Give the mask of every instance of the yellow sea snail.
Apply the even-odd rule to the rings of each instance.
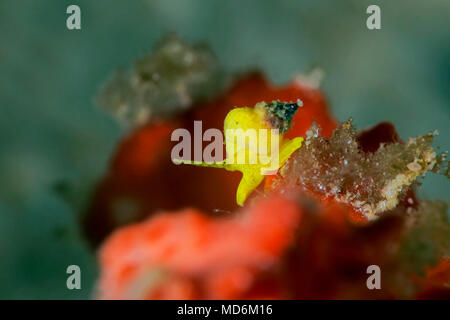
[[[256,104],[254,108],[240,107],[232,109],[225,118],[224,123],[226,158],[220,162],[209,163],[178,159],[174,159],[174,163],[181,163],[207,167],[223,168],[230,171],[240,171],[243,175],[238,187],[236,197],[237,204],[242,206],[248,197],[264,179],[264,175],[273,174],[281,167],[294,151],[301,147],[303,137],[298,137],[291,139],[284,138],[285,132],[289,130],[293,116],[302,103],[299,99],[296,103],[275,101],[269,103],[261,102]]]

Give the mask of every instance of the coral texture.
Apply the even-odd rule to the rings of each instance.
[[[402,142],[391,124],[385,122],[358,134],[350,121],[338,125],[328,113],[323,96],[319,91],[297,81],[285,87],[272,87],[259,73],[242,77],[222,96],[213,101],[194,104],[191,108],[160,122],[150,122],[131,133],[118,148],[108,173],[99,186],[85,221],[86,230],[95,244],[107,237],[100,249],[101,273],[96,297],[106,299],[312,299],[444,298],[450,295],[450,250],[448,241],[450,232],[445,202],[420,201],[416,197],[411,184],[426,172],[435,168],[438,158],[431,146],[433,133]],[[235,192],[240,176],[221,170],[172,164],[170,134],[175,128],[184,127],[193,133],[193,120],[203,120],[203,129],[222,127],[226,115],[234,106],[253,106],[256,102],[278,100],[283,101],[304,101],[285,134],[286,138],[305,137],[304,145],[292,154],[287,163],[277,175],[267,177],[263,188],[258,188],[241,209],[236,209]],[[383,273],[382,290],[369,290],[366,285],[367,269],[371,265],[379,265]]]

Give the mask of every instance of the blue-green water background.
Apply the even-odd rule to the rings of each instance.
[[[134,59],[143,55],[165,34],[172,31],[191,41],[207,41],[228,70],[241,71],[253,66],[262,69],[276,83],[286,83],[295,72],[306,72],[317,66],[327,72],[322,87],[328,97],[333,113],[341,120],[353,117],[359,129],[387,120],[393,121],[403,139],[437,129],[441,132],[435,143],[443,150],[450,150],[450,26],[450,0],[347,1],[229,0],[201,0],[129,1],[1,0],[0,5],[0,298],[89,298],[98,273],[94,252],[89,250],[77,224],[80,208],[92,185],[104,171],[113,148],[123,133],[114,119],[94,106],[93,98],[104,80],[118,67],[128,67]],[[449,199],[449,184],[443,176],[428,175],[420,192],[421,197]],[[66,30],[66,7],[71,4],[79,4],[82,12],[82,31]],[[82,272],[82,290],[66,290],[66,267],[71,264],[80,265]],[[370,31],[366,28],[366,9],[369,4],[379,4],[381,8],[382,30]],[[77,191],[71,202],[64,201],[54,187],[62,182],[68,182]]]

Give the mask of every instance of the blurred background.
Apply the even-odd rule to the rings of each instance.
[[[297,73],[305,73],[320,67],[325,73],[322,89],[328,98],[333,113],[340,121],[352,117],[359,130],[385,120],[393,122],[403,140],[438,128],[440,133],[435,142],[443,150],[450,150],[450,0],[351,1],[249,0],[240,1],[198,0],[71,1],[59,0],[1,0],[0,8],[0,298],[74,299],[91,298],[97,275],[96,254],[83,239],[78,222],[86,201],[95,183],[105,171],[110,156],[124,131],[110,115],[95,106],[94,98],[103,82],[118,68],[131,66],[133,60],[147,53],[159,39],[169,32],[175,32],[188,41],[203,41],[209,44],[227,70],[238,72],[258,67],[276,84],[286,83]],[[444,176],[429,174],[418,194],[424,198],[449,200],[449,185]],[[366,8],[371,4],[378,4],[381,9],[382,30],[369,31],[366,27]],[[66,267],[71,264],[80,265],[82,275],[82,290],[66,289]],[[69,31],[66,27],[66,8],[71,4],[80,5],[82,30]],[[75,192],[65,192],[68,186]]]

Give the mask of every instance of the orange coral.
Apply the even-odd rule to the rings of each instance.
[[[275,265],[282,254],[293,240],[301,219],[301,210],[297,203],[284,197],[275,197],[261,201],[230,218],[214,219],[194,209],[188,209],[175,213],[161,213],[144,222],[121,229],[112,235],[102,248],[100,262],[103,271],[99,286],[101,298],[205,298],[228,299],[238,297],[246,298],[261,274]],[[159,270],[162,273],[141,291],[135,286],[151,274]],[[272,291],[263,293],[252,292],[251,297],[280,297],[279,293]]]
[[[219,218],[209,217],[194,209],[186,209],[178,212],[158,214],[141,223],[123,228],[113,234],[101,248],[100,263],[102,272],[99,284],[99,298],[114,299],[329,299],[356,299],[393,298],[402,294],[392,283],[383,281],[383,290],[369,290],[366,286],[366,268],[373,263],[379,265],[383,271],[383,279],[389,279],[395,272],[396,250],[391,250],[401,242],[404,219],[398,216],[392,216],[382,219],[375,224],[363,227],[354,225],[347,220],[350,208],[337,203],[329,202],[325,204],[306,198],[298,203],[299,194],[287,196],[273,194],[269,197],[260,199],[231,217]],[[429,280],[420,287],[431,288],[432,280],[440,283],[438,271],[429,273]]]

